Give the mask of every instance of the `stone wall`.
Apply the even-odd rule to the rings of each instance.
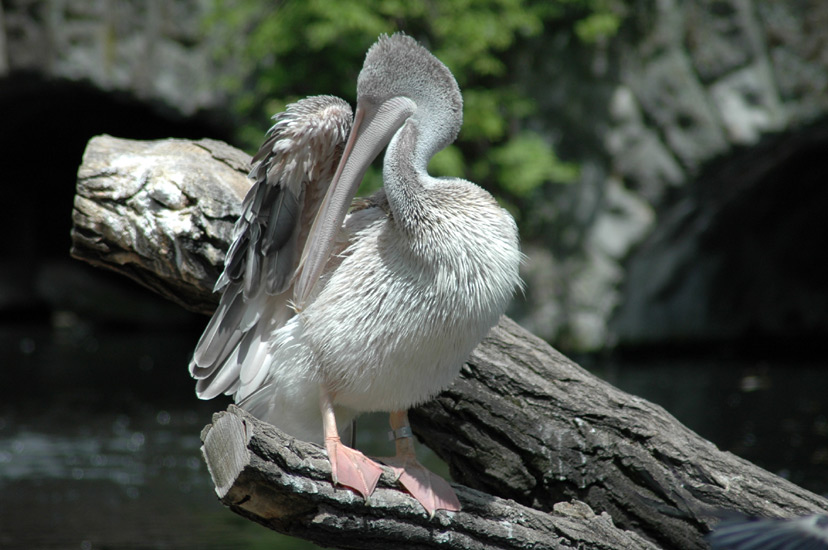
[[[826,139],[828,94],[828,4],[819,0],[792,2],[735,0],[697,1],[650,0],[635,2],[617,39],[593,49],[567,44],[557,48],[538,80],[553,84],[569,83],[568,94],[546,106],[549,134],[557,137],[556,144],[585,166],[580,185],[556,191],[559,208],[570,208],[573,227],[558,226],[554,245],[531,251],[526,273],[530,282],[529,303],[543,302],[520,312],[521,322],[549,339],[562,340],[572,349],[594,350],[608,346],[737,339],[755,335],[786,338],[828,333],[828,275],[820,281],[809,258],[820,258],[828,248],[828,224],[811,203],[828,204],[821,182],[827,174],[822,156],[801,152],[828,148]],[[589,75],[570,81],[560,61],[569,59],[590,67]],[[579,109],[577,98],[601,95],[607,99]],[[567,121],[554,113],[573,109],[582,116]],[[794,248],[801,250],[794,260],[780,252]]]
[[[9,0],[0,5],[0,78],[16,72],[32,72],[56,79],[87,82],[102,90],[123,92],[142,100],[154,102],[183,115],[192,115],[198,111],[224,107],[224,98],[215,87],[216,68],[211,60],[211,54],[200,27],[204,1],[196,0]]]
[[[826,221],[819,204],[826,205],[822,151],[828,147],[826,116],[828,97],[828,4],[822,0],[783,2],[775,0],[638,0],[628,5],[620,35],[597,45],[584,45],[553,29],[529,46],[513,69],[516,83],[538,100],[541,116],[535,122],[565,159],[581,164],[581,178],[575,185],[548,185],[546,202],[536,209],[546,237],[525,244],[527,297],[511,311],[523,325],[568,350],[595,350],[614,346],[739,338],[755,333],[779,336],[828,333],[826,274],[812,262],[828,249]],[[226,100],[214,85],[222,70],[211,59],[209,43],[201,28],[202,0],[8,0],[0,4],[0,109],[10,109],[10,84],[22,75],[37,75],[39,84],[77,83],[106,94],[145,103],[154,111],[185,120],[205,111],[225,111]],[[50,119],[18,124],[35,139],[64,118],[53,114]],[[43,206],[41,198],[28,202],[32,213]],[[13,219],[17,225],[33,222],[27,214]],[[2,145],[11,151],[21,140],[6,140]]]

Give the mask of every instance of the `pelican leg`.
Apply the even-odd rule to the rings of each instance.
[[[397,479],[404,489],[423,505],[431,518],[438,509],[453,511],[460,511],[460,503],[454,491],[447,481],[433,473],[420,464],[415,455],[413,440],[406,410],[391,412],[390,417],[390,422],[396,445],[396,457],[379,459],[394,470]]]
[[[320,386],[320,404],[323,420],[323,428],[325,444],[331,464],[333,483],[348,487],[359,493],[366,501],[373,492],[382,473],[382,468],[373,461],[366,457],[362,453],[343,444],[338,433],[331,395],[324,386]]]

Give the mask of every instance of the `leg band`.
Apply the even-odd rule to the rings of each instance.
[[[410,426],[404,426],[402,427],[388,432],[388,437],[389,441],[393,441],[398,439],[407,438],[413,438],[413,433]]]

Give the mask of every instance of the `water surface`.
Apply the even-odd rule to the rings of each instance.
[[[316,548],[308,543],[279,535],[231,513],[219,503],[200,455],[199,433],[214,411],[223,410],[229,401],[202,402],[196,399],[186,367],[198,329],[167,329],[149,332],[131,329],[95,328],[78,322],[3,327],[0,336],[0,548],[121,549]],[[640,362],[604,362],[594,365],[595,371],[621,388],[661,404],[690,427],[715,443],[817,492],[828,495],[828,378],[820,364],[781,365],[758,361],[667,360]],[[373,419],[373,432],[382,433],[384,419]],[[381,452],[377,441],[369,452]]]

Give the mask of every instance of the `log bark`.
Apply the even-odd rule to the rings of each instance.
[[[419,436],[449,464],[454,480],[537,509],[550,510],[558,500],[582,499],[596,511],[608,512],[617,526],[636,531],[667,548],[707,548],[703,537],[719,520],[722,510],[733,510],[749,516],[786,517],[828,510],[828,501],[712,444],[681,424],[661,407],[617,389],[592,375],[506,317],[473,352],[459,379],[434,400],[409,414]]]
[[[104,135],[93,138],[85,151],[79,172],[74,202],[71,255],[94,265],[114,270],[129,277],[189,310],[210,315],[219,301],[211,290],[223,267],[224,253],[232,236],[232,228],[240,212],[240,204],[251,184],[246,177],[250,156],[221,142],[205,139],[197,141],[181,140],[139,141],[123,140]]]
[[[751,515],[788,516],[828,510],[828,501],[714,446],[679,423],[661,407],[625,393],[601,381],[505,317],[473,353],[457,381],[434,400],[410,413],[415,433],[449,463],[454,479],[471,487],[520,504],[491,500],[522,514],[529,508],[555,516],[556,502],[580,500],[599,513],[607,512],[618,529],[633,531],[664,548],[705,548],[704,538],[722,509]],[[220,267],[247,182],[245,156],[218,142],[170,140],[158,142],[132,142],[103,136],[90,141],[79,175],[75,206],[72,255],[81,259],[119,271],[193,310],[209,312],[217,300],[210,290]],[[257,514],[238,505],[242,493],[264,500],[263,509],[278,508],[294,498],[317,498],[324,485],[293,484],[291,476],[277,473],[264,481],[273,463],[286,464],[298,442],[276,438],[260,444],[235,479],[241,493],[225,490],[230,508],[249,517]],[[326,500],[300,520],[255,519],[285,532],[313,537],[313,526],[323,524],[343,533],[359,528],[344,519],[356,513]],[[371,502],[385,512],[359,510],[361,528],[397,518],[397,505],[386,501],[385,491]],[[482,514],[480,521],[502,517],[475,504],[479,494],[461,488],[462,517],[472,525],[473,519],[463,514]],[[625,544],[604,534],[600,545],[575,537],[584,547],[609,548]],[[440,540],[423,538],[419,547],[446,547]],[[409,533],[434,527],[414,522]],[[325,464],[317,461],[315,476],[324,476]],[[241,415],[245,426],[260,426]],[[213,478],[217,485],[226,484],[225,477]],[[612,536],[630,536],[617,529]]]
[[[658,548],[633,532],[617,529],[608,514],[596,515],[583,502],[559,503],[551,513],[539,511],[462,486],[455,486],[464,509],[457,513],[438,511],[431,520],[414,499],[396,488],[390,470],[383,474],[377,489],[368,504],[350,490],[333,487],[330,482],[330,464],[322,447],[290,438],[272,426],[258,420],[232,405],[228,411],[216,414],[202,434],[204,456],[222,502],[234,511],[279,532],[305,538],[321,545],[350,549],[402,549],[434,548],[466,550],[513,549],[550,549],[571,546],[587,548],[630,548],[653,549]]]

